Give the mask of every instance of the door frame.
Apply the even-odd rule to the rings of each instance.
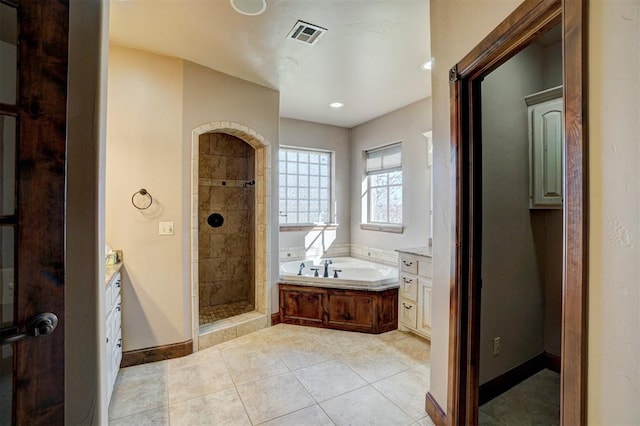
[[[564,122],[565,152],[563,229],[563,306],[562,310],[561,425],[586,424],[587,356],[588,213],[587,136],[587,64],[586,43],[587,1],[526,0],[450,70],[451,122],[451,151],[455,188],[455,217],[453,228],[450,294],[449,359],[447,411],[447,423],[453,425],[478,424],[480,305],[481,205],[481,167],[480,86],[483,78],[527,46],[542,33],[560,23],[562,27]]]

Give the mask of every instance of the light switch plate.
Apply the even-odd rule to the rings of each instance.
[[[173,235],[174,233],[174,222],[170,221],[166,221],[164,222],[159,222],[159,235]]]

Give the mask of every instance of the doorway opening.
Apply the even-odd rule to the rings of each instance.
[[[526,0],[450,71],[452,108],[452,156],[455,167],[455,183],[456,217],[454,221],[454,255],[452,259],[453,280],[451,284],[449,348],[449,377],[446,421],[450,424],[478,424],[481,348],[488,343],[482,341],[481,329],[483,301],[483,247],[486,243],[483,237],[484,204],[483,169],[484,162],[483,125],[484,103],[482,88],[483,79],[555,26],[560,24],[562,36],[562,134],[564,138],[564,169],[561,174],[563,180],[561,356],[561,360],[571,360],[560,365],[560,424],[582,424],[586,422],[586,354],[587,222],[585,214],[587,208],[586,150],[585,31],[586,5],[582,2],[561,2],[557,0]],[[500,350],[500,341],[488,344],[491,351]]]
[[[560,397],[562,267],[562,169],[562,53],[560,25],[556,25],[481,80],[481,193],[482,197],[481,220],[480,275],[482,279],[479,351],[479,424],[501,422],[507,424],[536,423],[550,425],[559,425]]]

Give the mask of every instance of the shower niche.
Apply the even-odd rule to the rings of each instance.
[[[256,305],[255,272],[255,222],[256,190],[255,151],[253,147],[239,138],[225,133],[207,133],[199,135],[198,188],[198,280],[199,322],[200,326],[255,310]]]

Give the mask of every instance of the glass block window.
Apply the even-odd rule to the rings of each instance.
[[[366,160],[366,172],[368,184],[368,222],[378,224],[402,224],[402,167],[401,144],[397,143],[365,152]]]
[[[331,175],[332,171],[331,162],[331,152],[306,150],[307,149],[281,147],[279,151],[279,208],[280,224],[296,224],[329,223],[331,215]]]

